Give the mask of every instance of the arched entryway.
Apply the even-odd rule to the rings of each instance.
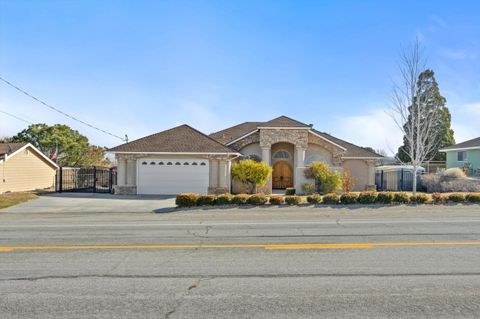
[[[273,165],[272,180],[272,189],[284,189],[289,187],[293,187],[293,171],[292,167],[289,162],[282,160],[277,162]]]

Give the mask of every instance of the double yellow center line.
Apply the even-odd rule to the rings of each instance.
[[[24,251],[51,250],[114,250],[118,249],[143,250],[151,249],[156,250],[187,249],[254,249],[277,250],[292,250],[315,249],[367,249],[379,247],[397,247],[420,246],[469,246],[480,245],[480,242],[381,242],[377,243],[302,243],[280,244],[195,244],[173,245],[67,245],[45,246],[0,246],[0,252]]]

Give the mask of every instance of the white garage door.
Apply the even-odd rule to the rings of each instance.
[[[138,169],[137,194],[158,194],[173,195],[181,193],[190,193],[206,194],[208,190],[209,180],[209,162],[205,159],[174,159],[148,158],[137,160]]]

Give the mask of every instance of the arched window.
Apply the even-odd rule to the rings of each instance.
[[[167,165],[172,165],[172,162],[168,162]]]
[[[164,165],[164,162],[159,162],[158,165]]]
[[[150,164],[151,165],[156,165],[156,163],[152,161]]]
[[[206,164],[207,163],[203,162],[199,165],[204,166],[206,166]]]
[[[145,161],[141,163],[143,164],[141,165],[145,165],[149,164]]]
[[[184,162],[183,166],[184,165],[189,165],[189,163],[188,162]]]
[[[276,152],[275,151],[273,158],[278,159],[286,159],[290,158],[290,156],[289,152],[288,152],[284,150],[280,150]]]
[[[198,164],[195,162],[192,163],[193,166],[197,166]]]
[[[323,156],[319,154],[311,154],[313,155],[309,155],[305,160],[305,165],[309,165],[314,162],[324,162],[326,163],[327,161],[324,156]]]
[[[176,162],[175,165],[181,165],[181,163],[180,162]]]

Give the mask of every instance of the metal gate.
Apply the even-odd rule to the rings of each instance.
[[[94,167],[88,168],[64,167],[60,167],[56,176],[56,192],[74,192],[97,193],[112,193],[113,187],[116,183],[117,174],[116,173],[116,169],[112,168],[108,169]]]

